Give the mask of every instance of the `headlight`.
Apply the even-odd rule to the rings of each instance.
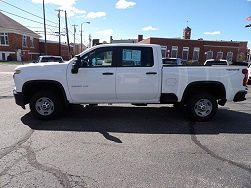
[[[13,75],[13,79],[15,79],[15,75],[22,73],[21,72],[21,70],[15,70],[14,74]]]
[[[19,69],[15,70],[14,74],[20,74],[21,72],[21,70],[17,70]]]

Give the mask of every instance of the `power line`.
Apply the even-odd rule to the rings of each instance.
[[[34,20],[24,17],[14,14],[4,10],[0,9],[0,11],[4,12],[9,14],[23,19],[28,20],[35,23],[42,24],[44,23]],[[46,24],[46,25],[51,27],[58,28],[55,26],[51,26],[53,25]]]
[[[39,16],[29,12],[16,6],[9,3],[3,0],[0,0],[2,2],[11,6],[24,12],[34,16],[38,18],[43,19],[43,18]],[[51,21],[46,19],[46,21],[56,24],[55,22]]]
[[[30,2],[30,0],[22,0],[24,1],[28,4],[31,5],[36,8],[40,10],[41,10],[41,7],[35,4]],[[45,9],[50,11],[51,12],[46,11],[46,12],[51,14],[51,15],[55,16],[55,12],[51,9],[49,8]]]

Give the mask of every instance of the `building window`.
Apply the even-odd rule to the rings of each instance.
[[[161,46],[161,48],[162,58],[166,58],[167,46]]]
[[[231,62],[232,62],[233,58],[233,52],[228,52],[227,55],[226,59]]]
[[[213,51],[207,51],[207,55],[206,59],[208,60],[209,59],[213,59]]]
[[[25,35],[23,35],[22,40],[22,45],[23,47],[27,47],[27,36]]]
[[[196,47],[195,46],[193,53],[193,59],[194,61],[198,61],[199,59],[200,48]]]
[[[172,58],[177,58],[178,52],[178,46],[172,46],[171,57]]]
[[[223,52],[217,52],[217,58],[215,59],[223,59]]]
[[[5,61],[6,59],[6,54],[4,53],[2,53],[2,59],[1,60]]]
[[[30,37],[30,47],[34,47],[34,38],[32,37]]]
[[[0,33],[0,45],[8,45],[9,44],[8,39],[8,34],[6,33]]]
[[[188,60],[189,52],[189,47],[183,47],[182,59],[184,60]]]

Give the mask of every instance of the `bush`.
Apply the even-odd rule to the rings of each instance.
[[[17,59],[16,54],[9,54],[8,58],[7,56],[7,61],[17,61]]]

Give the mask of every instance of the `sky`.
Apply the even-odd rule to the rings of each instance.
[[[251,27],[246,29],[244,25],[251,24],[251,22],[245,19],[251,15],[251,0],[156,0],[152,1],[148,0],[45,0],[45,10],[48,34],[47,39],[56,41],[58,38],[55,34],[58,30],[58,19],[56,9],[66,10],[68,15],[68,22],[70,38],[70,42],[73,42],[73,37],[74,29],[72,25],[78,25],[76,28],[76,42],[80,44],[80,27],[82,22],[83,30],[83,40],[84,44],[88,44],[88,36],[90,33],[93,39],[99,38],[101,42],[105,41],[109,42],[110,35],[115,39],[136,39],[139,33],[144,35],[144,39],[151,37],[175,38],[182,37],[183,29],[188,25],[192,30],[192,39],[197,39],[202,38],[205,40],[222,40],[249,41],[248,47],[251,48]],[[42,38],[44,37],[43,32],[43,25],[21,18],[22,17],[30,19],[34,21],[43,23],[43,20],[39,17],[43,17],[42,6],[42,0],[0,0],[0,11],[25,26],[34,31],[38,31]],[[65,29],[64,12],[61,12],[61,26],[63,34]],[[62,35],[62,41],[66,41],[66,37]],[[19,16],[11,15],[10,13],[18,15]],[[19,10],[17,7],[26,11]],[[84,23],[89,21],[90,24]],[[27,13],[32,13],[33,15]]]

